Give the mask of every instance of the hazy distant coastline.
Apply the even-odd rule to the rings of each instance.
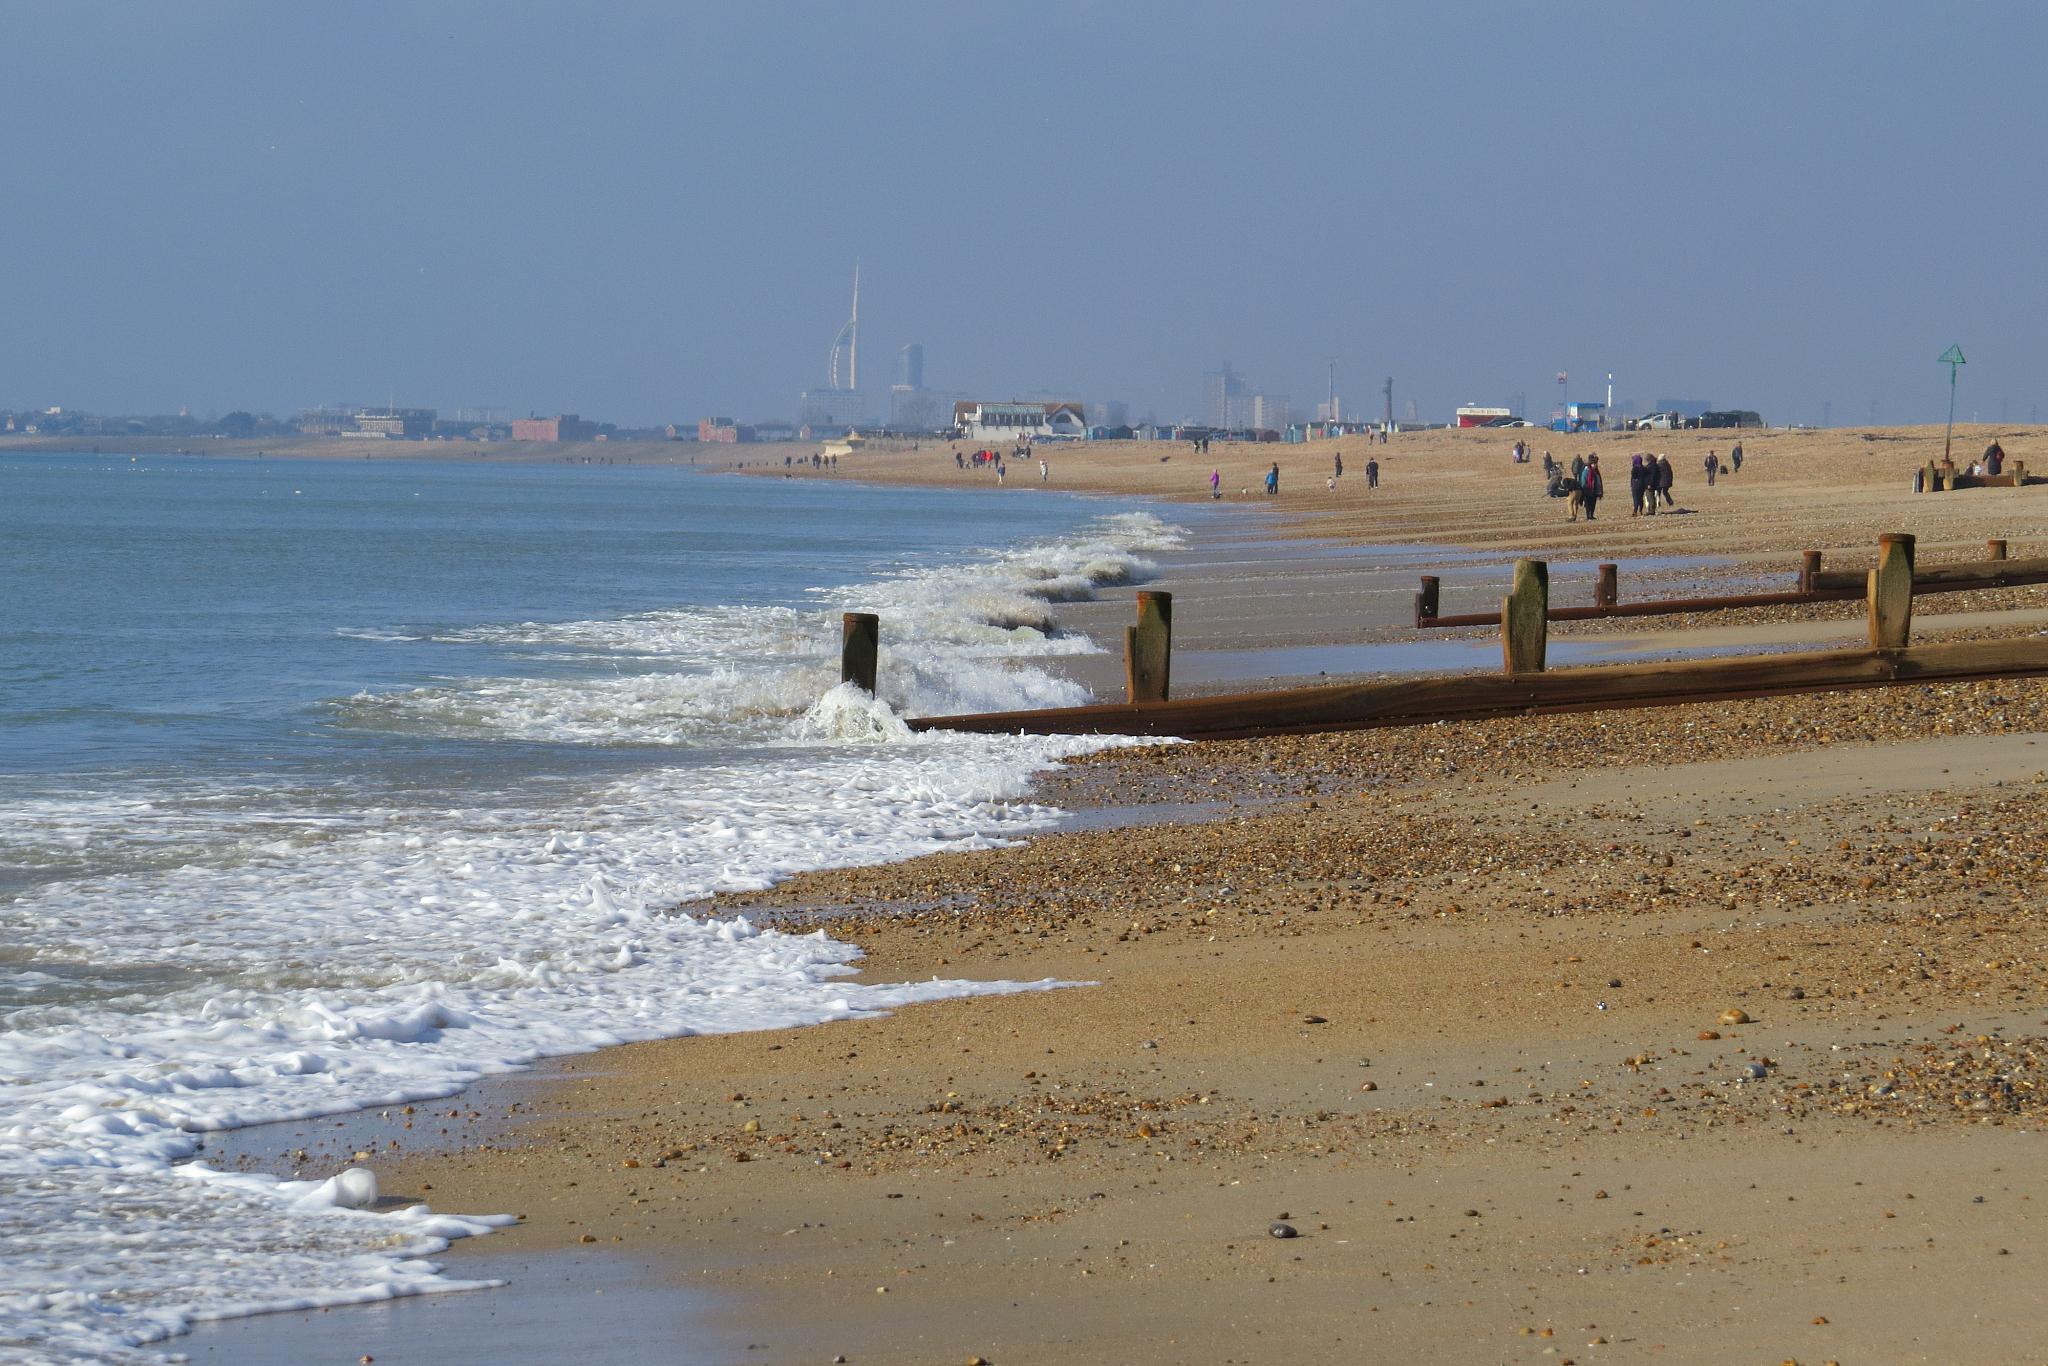
[[[0,436],[0,453],[135,455],[282,459],[487,461],[524,463],[593,460],[675,463],[705,463],[702,455],[714,448],[694,442],[654,441],[618,441],[569,443],[379,440],[300,436],[284,438],[216,438],[29,436]]]

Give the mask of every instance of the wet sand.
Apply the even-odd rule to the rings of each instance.
[[[609,1314],[640,1324],[682,1305],[713,1360],[892,1361],[2035,1361],[2048,1326],[2048,1246],[2035,1233],[2048,1199],[2048,982],[2041,896],[2048,856],[2048,683],[2020,681],[1118,752],[1073,764],[1044,793],[1067,807],[1160,808],[1168,823],[1077,827],[1016,847],[806,877],[692,912],[764,916],[853,938],[874,981],[933,974],[1087,982],[1052,994],[947,1002],[815,1029],[642,1044],[549,1066],[546,1085],[491,1083],[450,1104],[477,1126],[382,1167],[387,1192],[456,1211],[517,1211],[524,1222],[447,1258],[457,1271],[529,1257],[510,1290],[443,1298],[410,1321],[428,1341],[461,1341],[492,1302],[531,1295],[555,1304],[627,1261],[616,1300],[550,1342],[593,1363],[648,1359],[607,1337]],[[1904,497],[1847,482],[1842,544],[1921,526],[1958,558],[1983,534],[2038,546],[2048,490]],[[1233,629],[1176,611],[1193,648],[1254,653],[1345,643],[1349,607],[1276,631],[1255,603]],[[1682,553],[1790,562],[1813,521],[1759,528],[1737,507]],[[307,1316],[301,1350],[366,1352],[378,1310]],[[1552,528],[1587,556],[1666,549],[1603,518],[1598,534]],[[2023,598],[1956,594],[1957,631],[2041,629],[2039,618],[1971,618]],[[1455,529],[1469,545],[1536,547],[1541,530],[1477,515]],[[1428,525],[1420,506],[1387,525],[1304,523],[1381,546]],[[1838,613],[1746,619],[1740,631],[1839,630]],[[236,1325],[191,1340],[220,1360],[271,1359],[226,1345]]]

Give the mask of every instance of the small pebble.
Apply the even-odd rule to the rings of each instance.
[[[1718,1023],[1725,1026],[1752,1023],[1752,1018],[1746,1012],[1738,1008],[1732,1008],[1722,1012],[1718,1018]]]
[[[1269,1226],[1269,1236],[1278,1239],[1290,1239],[1298,1236],[1298,1232],[1291,1224],[1276,1221]]]

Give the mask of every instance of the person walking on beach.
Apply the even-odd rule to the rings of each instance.
[[[1730,457],[1731,473],[1739,474],[1743,461],[1743,451],[1741,443],[1737,442],[1732,448]]]
[[[1631,466],[1629,474],[1629,486],[1632,508],[1631,517],[1643,515],[1646,475],[1643,466],[1644,457],[1638,454],[1631,457]]]
[[[1597,503],[1604,495],[1604,483],[1599,466],[1597,454],[1588,457],[1585,470],[1580,480],[1580,500],[1588,521],[1594,520]]]
[[[1572,479],[1575,483],[1582,482],[1586,466],[1585,456],[1575,454],[1570,465]]]
[[[1674,477],[1674,470],[1666,453],[1660,453],[1656,458],[1653,472],[1653,496],[1651,500],[1651,510],[1654,514],[1657,497],[1661,497],[1667,508],[1676,506],[1672,492]]]
[[[1341,478],[1343,471],[1343,463],[1340,451],[1333,453],[1333,473],[1332,477],[1333,485],[1335,480]]]
[[[1371,457],[1368,461],[1366,468],[1366,479],[1368,489],[1376,489],[1379,485],[1379,463],[1376,457]]]
[[[1038,467],[1040,471],[1042,484],[1049,482],[1049,469],[1048,462],[1041,457],[1038,462]]]
[[[1715,486],[1716,478],[1720,465],[1717,453],[1710,450],[1704,462],[1707,484],[1710,488]]]
[[[1279,466],[1274,462],[1265,477],[1265,488],[1268,496],[1277,496],[1279,484]]]
[[[1220,469],[1212,467],[1209,483],[1212,499],[1220,499]]]

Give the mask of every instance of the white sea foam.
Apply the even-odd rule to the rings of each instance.
[[[136,1360],[195,1321],[267,1307],[318,1306],[459,1287],[422,1258],[494,1221],[416,1209],[372,1211],[374,1177],[315,1172],[302,1181],[215,1170],[191,1159],[204,1132],[429,1098],[533,1060],[628,1040],[826,1022],[947,996],[1043,989],[1058,983],[934,982],[873,986],[844,982],[854,950],[821,934],[797,935],[677,912],[676,906],[725,890],[762,888],[794,872],[992,845],[1048,825],[1059,813],[1023,799],[1033,773],[1101,741],[911,734],[901,714],[1078,701],[1073,687],[1016,660],[1063,649],[1055,621],[1003,615],[1144,569],[1136,554],[1170,537],[1157,523],[1134,522],[950,570],[919,567],[862,587],[818,592],[816,609],[737,609],[464,633],[475,643],[641,656],[659,667],[593,680],[504,676],[350,700],[343,713],[352,725],[573,744],[682,744],[676,763],[439,803],[385,797],[382,805],[244,786],[39,799],[33,840],[63,876],[0,908],[7,963],[19,993],[0,1035],[0,1248],[0,1339],[27,1360]],[[885,619],[884,698],[832,683],[833,616],[842,604],[879,608]],[[188,856],[175,862],[127,847],[120,867],[83,864],[74,878],[56,856],[163,817]],[[724,656],[709,646],[705,623],[725,623]]]
[[[1059,633],[1050,602],[1083,600],[1103,585],[1139,581],[1154,569],[1142,554],[1176,545],[1181,533],[1146,514],[1119,514],[1073,540],[1038,543],[963,565],[910,568],[864,584],[813,591],[820,607],[717,606],[644,613],[617,619],[485,626],[444,633],[440,640],[541,652],[551,660],[597,655],[610,667],[640,666],[606,676],[471,678],[394,693],[358,695],[338,708],[351,724],[466,737],[615,745],[717,746],[784,743],[793,738],[790,727],[835,680],[840,611],[874,610],[883,621],[878,676],[882,699],[908,716],[1075,705],[1087,698],[1080,686],[1028,666],[1033,657],[1100,651],[1087,637]]]

